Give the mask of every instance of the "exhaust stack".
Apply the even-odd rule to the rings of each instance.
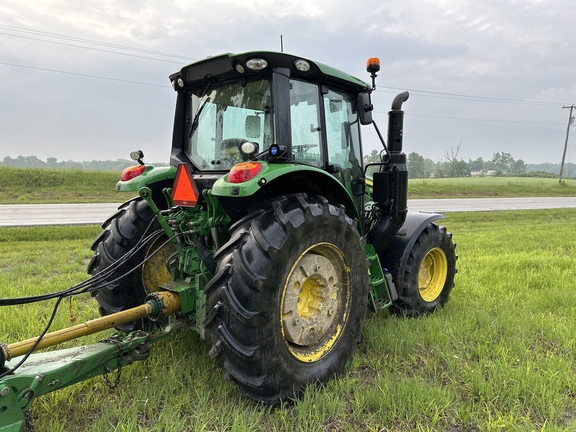
[[[394,98],[389,115],[387,158],[379,171],[373,174],[373,198],[381,212],[382,216],[379,223],[373,229],[370,240],[377,253],[383,250],[404,221],[408,210],[407,205],[408,174],[406,162],[406,155],[402,152],[403,140],[403,125],[404,113],[401,109],[402,105],[409,97],[409,93],[406,91],[399,94]]]
[[[402,151],[403,139],[403,129],[404,111],[401,110],[402,105],[409,97],[409,92],[405,91],[397,95],[392,102],[391,111],[389,111],[388,133],[387,140],[388,144],[387,146],[390,153],[399,153]]]

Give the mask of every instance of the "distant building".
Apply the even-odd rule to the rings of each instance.
[[[483,170],[479,171],[471,171],[471,176],[493,176],[496,174],[496,170]]]

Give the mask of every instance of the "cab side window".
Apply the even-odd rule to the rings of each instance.
[[[323,161],[321,143],[320,111],[319,90],[317,85],[291,79],[290,100],[291,128],[293,158],[295,162],[319,167],[323,167]]]
[[[324,108],[326,120],[326,132],[328,155],[328,160],[331,165],[340,165],[341,180],[345,183],[348,183],[355,179],[361,178],[363,174],[361,160],[360,135],[355,96],[345,93],[338,92],[333,90],[329,90],[324,96]]]

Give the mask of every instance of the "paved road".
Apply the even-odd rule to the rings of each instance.
[[[115,212],[119,204],[108,204],[41,204],[19,205],[0,205],[0,226],[29,226],[102,224],[111,214]],[[409,210],[444,213],[449,212],[490,211],[559,208],[576,208],[576,197],[564,197],[562,198],[507,198],[453,199],[416,199],[408,201]]]
[[[108,203],[102,204],[37,204],[15,205],[0,205],[0,226],[36,226],[59,225],[77,225],[100,224],[106,220],[109,216],[117,210],[119,204]]]

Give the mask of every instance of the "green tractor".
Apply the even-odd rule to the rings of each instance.
[[[409,94],[399,94],[392,106],[388,139],[381,163],[372,164],[372,179],[366,179],[362,161],[360,125],[372,124],[370,94],[374,86],[323,64],[282,53],[254,52],[213,57],[185,67],[169,77],[177,96],[170,169],[144,166],[140,152],[131,155],[142,164],[126,170],[116,189],[133,192],[148,187],[155,202],[166,203],[161,190],[172,186],[179,166],[180,172],[172,193],[178,192],[182,180],[188,183],[193,203],[169,203],[161,210],[179,236],[180,254],[172,243],[158,250],[168,237],[162,231],[124,266],[139,268],[125,279],[119,279],[124,267],[109,275],[110,283],[94,293],[104,316],[142,303],[148,294],[165,284],[193,285],[195,298],[201,303],[193,318],[203,336],[212,340],[211,356],[216,358],[243,393],[256,400],[274,403],[294,397],[308,382],[325,382],[343,370],[361,336],[362,325],[369,306],[373,311],[389,306],[399,314],[412,316],[433,311],[447,300],[453,285],[456,257],[450,233],[432,222],[442,215],[407,212],[407,179],[406,156],[402,153],[403,103]],[[148,201],[139,198],[127,202],[106,224],[93,246],[95,254],[88,271],[95,276],[123,257],[141,240],[149,226],[161,228]],[[121,327],[124,331],[146,328],[145,322],[132,322]],[[368,67],[374,79],[379,68],[375,60]]]
[[[260,52],[214,56],[185,67],[169,77],[177,94],[170,167],[155,167],[144,164],[141,150],[130,154],[139,164],[124,170],[115,189],[139,193],[106,221],[93,245],[94,255],[88,267],[90,285],[85,289],[93,293],[107,324],[130,334],[115,345],[159,331],[165,336],[184,322],[213,344],[208,354],[219,362],[226,378],[236,383],[242,393],[257,401],[274,405],[297,397],[309,383],[325,383],[343,371],[361,337],[365,315],[386,308],[401,316],[416,316],[434,311],[446,302],[454,284],[456,257],[452,235],[434,222],[443,215],[407,211],[407,158],[402,151],[403,105],[409,93],[400,93],[392,102],[386,146],[372,118],[371,94],[379,68],[378,59],[369,59],[367,69],[372,79],[372,85],[326,65],[284,53]],[[373,124],[383,143],[380,162],[363,166],[360,126]],[[107,363],[106,371],[122,366],[122,357]],[[98,364],[90,376],[106,372]],[[0,354],[7,361],[9,345]],[[131,313],[144,305],[148,312]],[[135,349],[133,343],[123,353]]]

